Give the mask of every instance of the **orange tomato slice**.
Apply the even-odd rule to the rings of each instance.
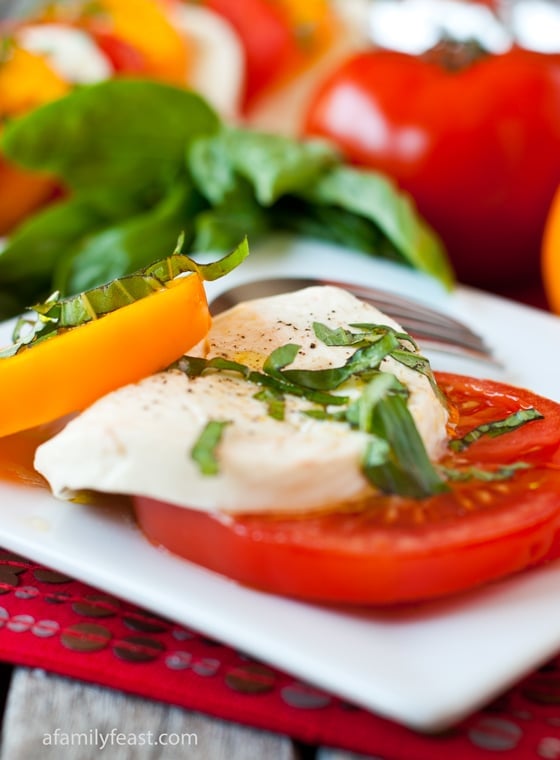
[[[203,338],[210,327],[210,317],[202,280],[196,273],[173,280],[165,287],[148,296],[92,321],[45,340],[8,358],[0,358],[0,437],[49,422],[84,408],[108,392],[165,368]]]
[[[543,239],[541,264],[543,284],[551,310],[560,315],[560,186],[554,197],[546,222]]]
[[[134,47],[143,55],[146,61],[146,74],[168,82],[184,86],[187,80],[189,57],[188,45],[183,35],[174,27],[163,0],[101,0],[97,5],[100,10],[99,25],[103,26],[105,21],[105,30]],[[92,24],[95,28],[95,16]],[[88,26],[87,15],[85,26]]]
[[[281,79],[288,79],[313,63],[328,50],[335,36],[336,30],[336,20],[327,0],[307,0],[303,2],[299,0],[275,0],[277,5],[285,15],[292,29],[296,44],[296,53],[286,67]]]
[[[46,175],[29,172],[8,162],[0,156],[0,236],[8,233],[27,216],[53,197],[57,186],[54,180]]]
[[[0,64],[0,121],[7,117],[14,117],[40,105],[63,96],[68,92],[71,86],[61,78],[50,65],[45,57],[35,54],[13,45],[6,57]]]

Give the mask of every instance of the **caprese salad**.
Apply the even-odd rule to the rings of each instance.
[[[121,387],[97,401],[36,450],[35,465],[59,498],[74,499],[84,490],[131,495],[140,527],[151,542],[248,586],[309,601],[375,605],[425,600],[467,590],[560,555],[560,405],[532,393],[496,382],[434,372],[410,336],[388,317],[339,288],[319,287],[244,303],[216,317],[205,338],[161,372]]]

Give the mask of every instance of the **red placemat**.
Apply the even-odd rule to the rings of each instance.
[[[496,754],[504,758],[553,760],[560,757],[560,656],[518,685],[495,702],[453,728],[437,735],[424,736],[359,708],[252,659],[238,651],[72,579],[0,549],[0,658],[10,663],[33,666],[257,727],[286,734],[306,743],[338,747],[375,756],[379,760],[476,760]]]

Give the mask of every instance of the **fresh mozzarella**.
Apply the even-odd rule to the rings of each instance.
[[[22,47],[30,52],[46,56],[54,70],[66,81],[79,84],[89,84],[105,80],[111,77],[113,73],[113,68],[109,60],[90,37],[83,31],[60,24],[23,25],[18,32],[18,40]]]
[[[358,499],[373,491],[359,466],[368,436],[342,422],[314,419],[302,413],[312,402],[287,395],[284,420],[270,417],[266,404],[254,396],[260,388],[234,373],[215,372],[192,378],[174,369],[150,377],[137,384],[126,386],[98,401],[36,452],[36,468],[47,478],[56,496],[69,498],[82,489],[144,495],[189,508],[236,513],[247,512],[292,512],[322,509],[331,504]],[[346,346],[328,347],[315,337],[312,322],[350,329],[351,323],[377,323],[399,328],[397,324],[370,305],[335,287],[316,287],[284,295],[247,302],[217,317],[207,338],[191,353],[200,357],[225,357],[259,370],[272,350],[289,343],[302,347],[291,367],[313,369],[342,366],[355,349]],[[395,374],[410,389],[409,406],[430,457],[436,459],[441,455],[446,439],[447,414],[425,376],[389,358],[380,367]],[[215,475],[203,475],[190,451],[211,420],[226,422],[216,453],[220,467]],[[356,379],[350,380],[336,391],[348,394],[360,392]]]
[[[190,64],[187,84],[195,90],[201,93],[224,118],[234,119],[238,117],[240,108],[245,76],[245,65],[243,49],[236,32],[227,21],[209,9],[194,5],[178,4],[173,13],[174,26],[184,34],[190,47],[195,48]]]

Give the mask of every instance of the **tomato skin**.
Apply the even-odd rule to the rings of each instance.
[[[338,144],[349,161],[386,172],[414,197],[420,212],[443,238],[460,281],[484,287],[500,286],[538,278],[541,238],[547,210],[560,179],[560,56],[513,48],[504,54],[484,56],[462,70],[451,71],[423,58],[391,51],[368,51],[351,58],[323,82],[309,106],[304,125],[305,134],[329,138]]]
[[[236,0],[205,0],[206,7],[224,17],[232,26],[240,37],[246,57],[247,75],[244,101],[245,107],[259,94],[274,81],[279,72],[295,50],[294,37],[285,17],[274,3],[267,0],[245,0],[241,3]]]
[[[560,315],[560,184],[552,201],[548,215],[543,236],[541,260],[541,265],[544,288],[551,310]]]
[[[107,31],[95,30],[91,33],[96,44],[99,48],[108,58],[116,74],[139,75],[144,74],[150,70],[145,56],[137,48]]]
[[[560,556],[560,405],[531,393],[493,382],[440,373],[437,380],[459,412],[459,425],[471,429],[491,417],[498,420],[519,409],[534,406],[545,416],[501,437],[479,440],[462,454],[451,454],[443,459],[446,466],[497,464],[519,461],[517,454],[530,454],[531,468],[518,471],[512,479],[488,483],[470,481],[453,485],[451,492],[419,501],[393,496],[381,497],[376,508],[356,508],[299,517],[251,515],[230,517],[191,510],[143,497],[133,498],[139,525],[150,541],[205,567],[253,587],[305,600],[352,604],[382,605],[425,600],[464,591]]]

